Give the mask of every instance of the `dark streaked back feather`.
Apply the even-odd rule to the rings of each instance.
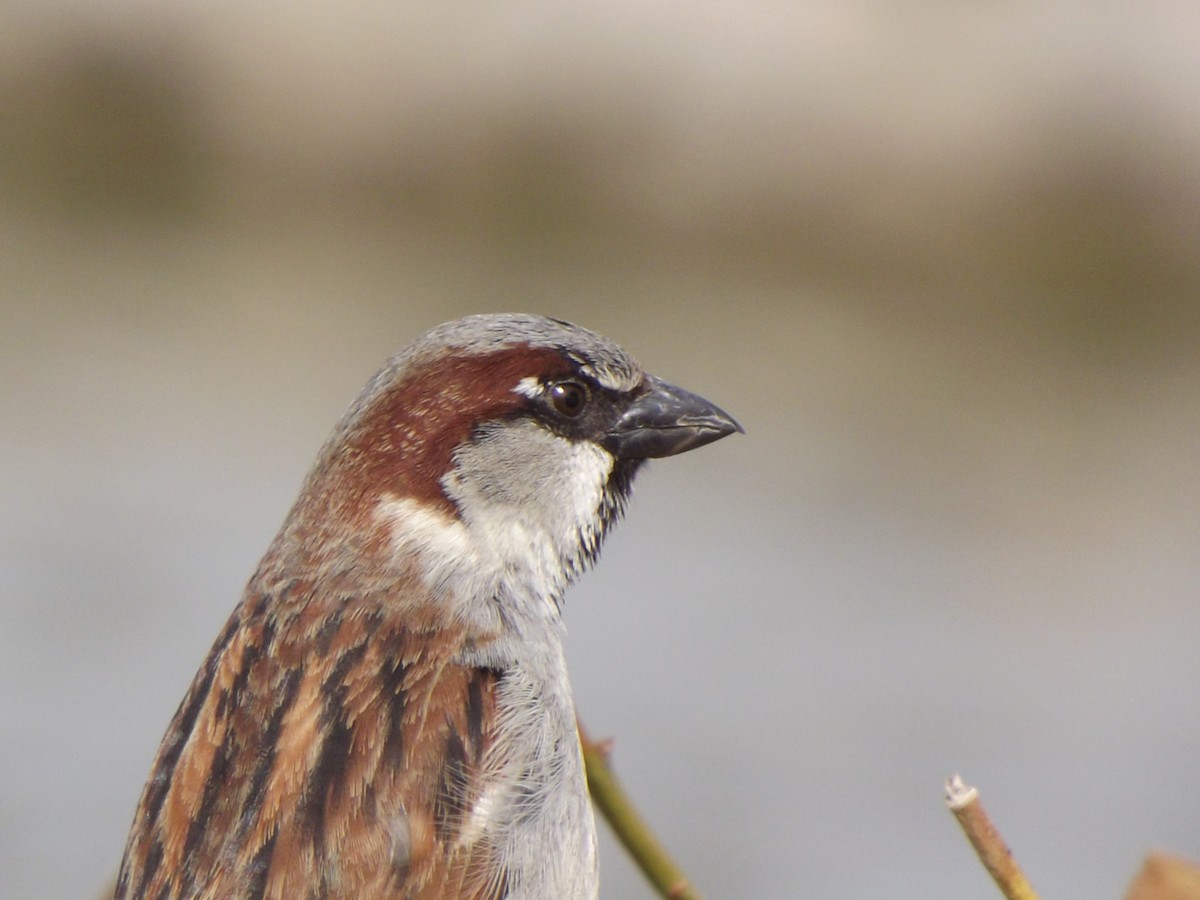
[[[442,664],[444,644],[465,641],[464,629],[440,620],[435,611],[396,616],[385,596],[341,597],[335,614],[302,583],[264,592],[258,577],[219,638],[169,727],[140,803],[119,880],[116,897],[503,897],[504,875],[485,844],[456,848],[464,811],[478,798],[476,773],[494,738],[496,671]],[[452,893],[444,893],[450,878],[457,880]]]

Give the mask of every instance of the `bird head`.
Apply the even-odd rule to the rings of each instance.
[[[292,545],[336,549],[377,546],[362,536],[383,533],[386,558],[394,569],[417,567],[432,590],[470,596],[494,592],[499,580],[557,600],[565,586],[595,559],[605,533],[622,512],[635,475],[647,459],[682,453],[742,429],[730,416],[703,398],[649,375],[621,347],[594,332],[563,321],[532,315],[475,315],[436,327],[394,357],[371,381],[326,443],[292,514],[293,528],[325,528],[320,540],[292,541]],[[342,541],[327,531],[341,525]]]

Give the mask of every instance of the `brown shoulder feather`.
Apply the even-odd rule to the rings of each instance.
[[[120,874],[117,897],[215,897],[498,898],[505,895],[505,876],[485,837],[462,843],[462,828],[480,793],[483,758],[495,738],[497,672],[454,664],[465,644],[481,640],[429,610],[397,617],[390,604],[369,596],[324,603],[307,584],[293,582],[273,592],[259,593],[254,582],[218,639],[175,716],[161,746],[139,805]]]

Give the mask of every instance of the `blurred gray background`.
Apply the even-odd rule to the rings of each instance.
[[[166,722],[286,511],[320,442],[376,366],[428,326],[470,312],[524,309],[576,320],[624,343],[652,371],[706,395],[739,417],[749,432],[649,470],[601,565],[569,595],[570,654],[580,711],[594,733],[615,737],[617,769],[694,879],[712,898],[993,897],[993,890],[942,803],[942,779],[958,770],[976,785],[1044,897],[1118,897],[1149,847],[1200,854],[1200,5],[1054,1],[1048,4],[619,2],[260,4],[9,1],[0,8],[0,893],[11,898],[92,897],[115,872],[138,794]],[[650,896],[610,841],[603,856],[604,897]]]

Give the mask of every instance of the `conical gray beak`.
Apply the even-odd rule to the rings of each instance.
[[[708,444],[732,433],[745,431],[731,416],[702,397],[647,374],[645,381],[645,392],[636,397],[602,440],[603,446],[619,458],[632,459],[658,458],[677,454]]]

